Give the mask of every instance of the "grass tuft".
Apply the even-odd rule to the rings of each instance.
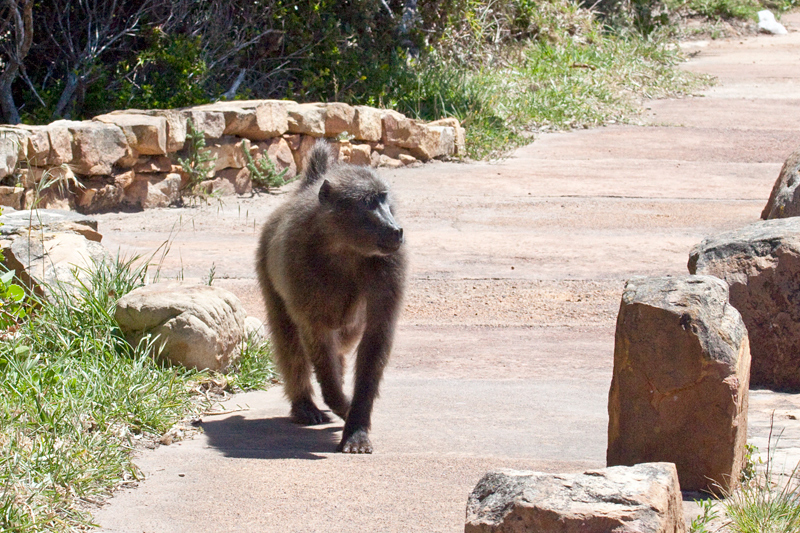
[[[0,345],[0,382],[4,388],[0,398],[0,530],[20,532],[49,531],[72,531],[91,522],[81,502],[93,502],[106,496],[119,485],[139,478],[130,454],[139,442],[160,436],[178,422],[210,406],[193,400],[195,383],[208,377],[206,373],[167,366],[153,359],[153,341],[147,337],[135,348],[127,343],[113,317],[116,299],[144,283],[148,262],[118,259],[97,264],[86,282],[77,281],[77,290],[68,286],[49,287],[49,299],[31,297],[29,317],[8,334]],[[247,370],[236,381],[241,389],[259,386],[271,379],[268,347],[246,344],[239,367]]]

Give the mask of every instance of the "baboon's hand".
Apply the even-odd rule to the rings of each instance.
[[[316,407],[313,402],[309,400],[310,401],[301,401],[292,405],[291,411],[291,415],[295,422],[302,425],[316,425],[330,423],[330,418]]]
[[[362,429],[354,431],[350,436],[343,435],[342,440],[337,449],[338,452],[347,453],[362,454],[360,453],[370,454],[373,452],[373,448],[369,439],[367,431]]]

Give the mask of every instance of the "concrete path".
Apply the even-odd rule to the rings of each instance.
[[[612,369],[615,318],[624,281],[634,275],[685,274],[689,249],[707,235],[757,221],[783,161],[800,143],[800,15],[783,17],[793,32],[783,37],[763,36],[702,44],[685,68],[718,76],[720,83],[700,97],[650,102],[641,126],[618,126],[543,136],[501,163],[443,164],[386,172],[398,195],[412,257],[411,278],[404,315],[375,414],[372,437],[376,452],[369,457],[333,454],[342,423],[308,429],[291,424],[280,388],[233,397],[226,407],[243,411],[203,419],[204,435],[140,454],[137,463],[147,478],[135,489],[123,490],[94,515],[106,532],[258,531],[263,532],[453,532],[463,530],[466,497],[486,470],[503,467],[569,472],[605,466],[608,391]],[[257,229],[280,197],[226,200],[224,205],[98,217],[106,246],[145,253],[154,250],[176,228],[163,271],[171,277],[203,278],[214,264],[217,285],[237,292],[251,315],[264,316],[252,269]],[[765,450],[771,409],[776,409],[775,429],[786,428],[780,446],[800,451],[800,403],[794,396],[755,391],[751,398],[751,440]]]

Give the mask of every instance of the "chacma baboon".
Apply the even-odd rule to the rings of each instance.
[[[297,422],[308,425],[324,423],[330,420],[312,401],[311,365],[320,385],[324,402],[345,422],[342,438],[337,450],[346,453],[372,453],[372,446],[368,436],[373,405],[390,351],[404,285],[405,261],[403,230],[394,218],[392,201],[388,186],[371,168],[333,163],[330,147],[323,141],[318,141],[310,153],[304,178],[292,196],[271,215],[264,226],[257,251],[256,268],[265,301],[276,364],[284,380],[284,390],[291,403],[291,414]],[[351,402],[343,392],[344,357],[356,345],[355,384]]]

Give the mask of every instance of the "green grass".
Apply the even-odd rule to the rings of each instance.
[[[766,462],[761,469],[754,465],[752,476],[745,477],[739,487],[722,493],[722,506],[729,521],[727,528],[730,533],[795,533],[800,531],[800,464],[785,476],[774,471],[774,454],[768,449]],[[773,448],[777,447],[780,438],[776,438]],[[768,441],[772,441],[771,431]],[[752,453],[754,448],[747,450]]]
[[[89,281],[72,291],[65,287],[51,287],[51,301],[35,301],[28,318],[12,329],[1,333],[0,352],[0,530],[20,532],[37,531],[73,531],[91,521],[81,502],[92,502],[104,496],[124,482],[137,479],[139,475],[131,459],[131,452],[142,439],[157,438],[179,421],[210,406],[196,400],[197,382],[213,378],[207,373],[166,366],[156,361],[146,340],[134,348],[125,341],[113,317],[116,299],[144,282],[146,263],[119,260],[98,265]],[[258,387],[274,378],[267,346],[246,345],[237,367],[246,371],[228,377],[241,389]]]
[[[708,78],[687,73],[678,68],[683,59],[675,44],[654,34],[644,37],[635,32],[605,33],[597,21],[587,20],[584,13],[574,25],[562,21],[561,34],[552,29],[546,34],[517,45],[500,48],[494,54],[486,53],[479,59],[467,60],[445,51],[414,67],[417,75],[413,82],[406,81],[404,94],[395,102],[398,110],[425,120],[453,115],[466,126],[468,155],[475,159],[494,157],[531,141],[531,135],[536,131],[587,127],[624,121],[638,113],[644,99],[691,93],[709,83]],[[573,13],[578,16],[573,3],[562,3],[560,15]],[[565,28],[583,28],[572,33]]]

